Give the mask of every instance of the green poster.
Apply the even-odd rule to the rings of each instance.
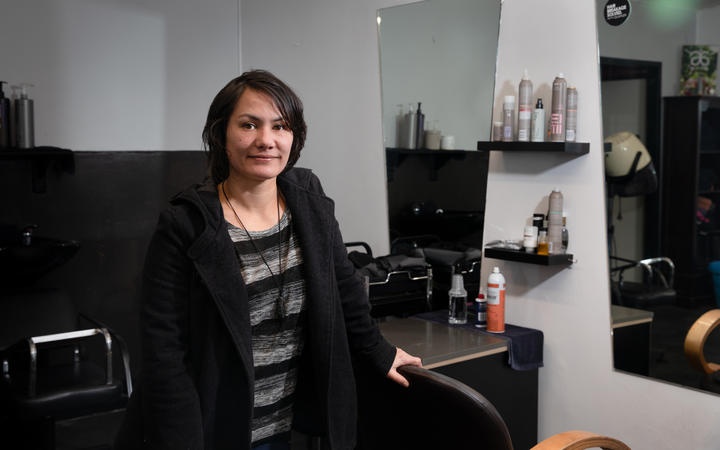
[[[681,95],[715,95],[718,55],[717,47],[705,45],[685,45],[682,49],[682,70],[680,82],[680,90]]]

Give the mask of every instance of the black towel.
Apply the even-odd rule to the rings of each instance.
[[[539,330],[506,324],[504,333],[490,333],[484,329],[476,328],[473,320],[469,319],[466,324],[458,325],[452,325],[448,323],[448,310],[438,310],[423,313],[413,316],[421,319],[439,323],[443,323],[449,326],[461,327],[478,332],[505,339],[508,341],[509,365],[516,370],[533,370],[543,366],[543,345],[544,337],[543,332]]]

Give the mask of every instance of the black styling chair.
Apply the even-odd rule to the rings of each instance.
[[[2,439],[13,444],[9,448],[55,449],[55,421],[77,418],[124,408],[132,391],[132,385],[128,353],[123,339],[106,326],[83,315],[76,313],[71,303],[63,293],[31,293],[5,298],[1,310],[15,309],[1,321],[11,320],[15,322],[14,328],[27,330],[24,337],[16,337],[13,344],[0,346],[0,360],[2,364],[2,377],[0,381],[0,428],[5,428]],[[6,345],[9,337],[3,336]]]
[[[409,381],[410,387],[404,388],[390,381],[384,383],[381,402],[374,401],[372,418],[361,410],[358,449],[389,450],[403,449],[464,450],[490,449],[495,450],[512,450],[513,446],[507,426],[495,407],[482,395],[462,382],[433,371],[413,366],[403,366],[397,369]],[[576,430],[556,434],[535,445],[531,450],[579,450],[593,448],[612,450],[629,450],[628,446],[616,439],[581,430]]]
[[[618,265],[611,267],[611,274],[615,274],[617,279],[612,281],[612,302],[617,305],[645,309],[655,306],[675,304],[677,294],[674,288],[674,276],[675,266],[671,259],[666,257],[649,258],[638,261],[612,256],[609,258]],[[642,271],[642,281],[638,282],[625,280],[625,272],[633,269]]]
[[[373,390],[368,394],[372,399],[360,397],[360,412],[358,449],[365,450],[402,449],[474,449],[512,450],[510,434],[505,423],[493,405],[479,393],[457,380],[436,372],[413,366],[401,366],[398,371],[411,383],[408,389],[386,379],[372,386],[364,386]],[[361,386],[368,378],[358,379]]]

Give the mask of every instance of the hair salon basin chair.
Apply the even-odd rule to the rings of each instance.
[[[19,231],[14,227],[3,226],[0,235],[0,284],[3,288],[12,287],[26,287],[50,271],[62,265],[75,255],[80,246],[79,242],[72,240],[62,240],[35,236],[36,225],[29,225]]]
[[[675,304],[677,294],[674,288],[674,275],[675,267],[673,262],[670,258],[664,257],[649,258],[636,261],[611,255],[610,260],[618,265],[610,268],[611,274],[618,278],[612,281],[612,302],[617,305],[645,309],[656,306]],[[641,271],[641,281],[631,281],[626,279],[626,272],[633,269]]]
[[[123,339],[106,326],[77,312],[66,294],[55,290],[17,290],[11,295],[6,291],[0,302],[0,361],[2,365],[0,383],[0,437],[3,448],[22,449],[55,449],[55,421],[85,417],[125,407],[132,390],[129,356]]]

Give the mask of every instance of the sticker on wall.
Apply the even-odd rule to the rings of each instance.
[[[610,0],[605,4],[604,13],[605,20],[609,25],[616,26],[622,25],[629,17],[631,12],[630,0]]]

